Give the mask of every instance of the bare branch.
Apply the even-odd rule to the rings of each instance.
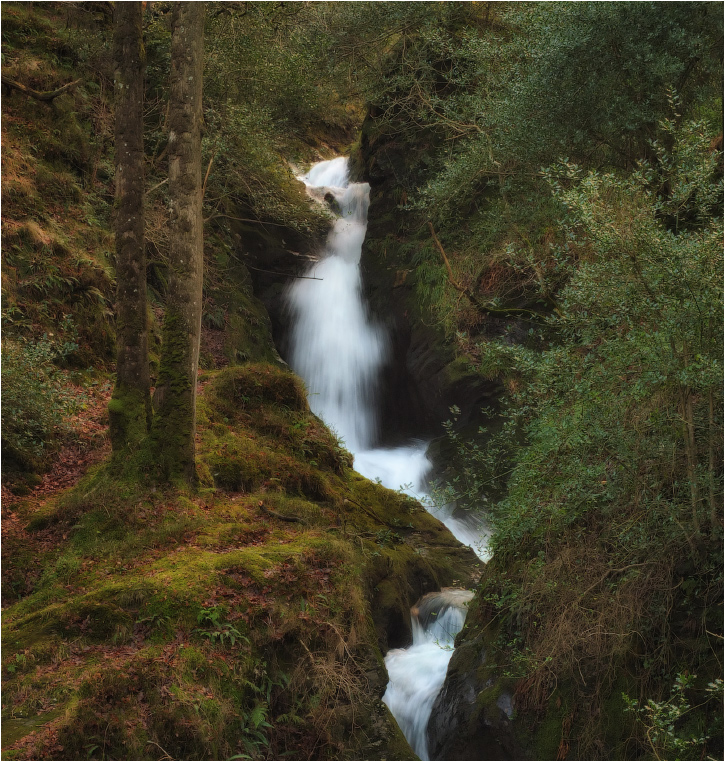
[[[8,78],[4,74],[1,78],[2,83],[27,95],[37,100],[45,102],[51,102],[57,97],[69,91],[83,81],[82,78],[67,84],[53,91],[38,91],[28,87]]]

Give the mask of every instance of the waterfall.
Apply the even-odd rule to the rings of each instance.
[[[368,183],[350,183],[347,157],[339,157],[315,165],[301,178],[311,196],[321,201],[332,196],[340,210],[320,258],[307,272],[308,279],[297,280],[289,290],[287,298],[292,319],[290,365],[306,381],[311,409],[335,431],[355,457],[355,468],[359,473],[392,489],[401,489],[424,504],[462,543],[471,547],[482,560],[488,560],[486,527],[478,515],[458,513],[455,504],[436,505],[427,493],[426,481],[432,465],[426,455],[428,442],[416,441],[397,448],[377,448],[378,424],[375,396],[380,371],[387,355],[388,343],[384,331],[371,318],[362,297],[362,287],[359,263],[366,231],[370,188]]]
[[[421,760],[428,760],[427,727],[433,704],[444,682],[449,661],[452,655],[455,636],[463,627],[469,602],[473,596],[473,592],[445,587],[441,592],[425,595],[411,611],[413,644],[405,649],[391,649],[384,659],[390,680],[382,700],[390,709],[412,748]]]
[[[289,364],[306,382],[310,407],[342,440],[354,456],[354,467],[359,473],[392,489],[401,489],[422,502],[461,542],[472,547],[482,560],[487,560],[487,534],[479,516],[457,514],[455,505],[435,506],[426,491],[426,481],[432,465],[426,455],[428,442],[416,441],[397,448],[376,448],[379,434],[375,392],[388,349],[387,335],[369,314],[363,299],[359,264],[366,231],[370,185],[350,182],[347,159],[341,157],[314,165],[302,179],[310,195],[320,201],[334,199],[340,211],[318,261],[290,287],[287,298],[291,319]],[[435,613],[422,598],[413,616],[414,644],[407,649],[393,649],[385,656],[390,680],[384,699],[421,760],[427,758],[426,728],[434,700],[442,686],[456,633],[464,626],[465,605],[473,593],[442,591],[434,601]]]
[[[380,368],[385,358],[387,341],[383,331],[371,321],[363,301],[359,262],[366,230],[370,185],[363,183],[349,183],[345,157],[319,163],[302,179],[308,186],[333,195],[341,211],[329,235],[321,259],[307,273],[310,279],[296,280],[288,294],[288,303],[292,314],[291,349],[290,365],[306,381],[311,409],[331,427],[353,454],[372,446],[377,434],[377,417],[375,412],[374,395]]]

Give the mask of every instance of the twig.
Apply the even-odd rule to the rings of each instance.
[[[269,509],[260,500],[259,507],[262,512],[269,515],[281,520],[288,522],[292,522],[305,524],[309,523],[303,519],[299,517],[295,516],[285,515],[277,512],[273,510]]]
[[[157,184],[147,191],[145,192],[145,196],[148,196],[153,192],[163,185],[168,182],[168,177]]]
[[[602,577],[590,586],[582,593],[577,597],[577,603],[585,598],[588,593],[590,592],[603,582],[611,573],[620,573],[630,569],[649,565],[652,562],[644,562],[640,563],[634,563],[615,569],[608,569]]]
[[[212,166],[214,160],[217,152],[216,145],[215,149],[210,159],[204,179],[202,187],[202,198],[204,197],[207,185],[207,183]]]
[[[236,221],[265,225],[270,225],[280,227],[288,227],[284,224],[245,218],[240,218],[220,213],[215,213],[204,219],[205,224],[217,218],[224,218]]]
[[[165,760],[173,760],[173,757],[156,742],[148,739],[147,744],[152,744],[158,747],[166,756],[161,759]]]
[[[376,513],[368,509],[358,502],[350,498],[346,498],[344,501],[345,503],[349,502],[354,504],[364,512],[370,517],[374,519],[376,522],[381,523],[390,528],[396,528],[393,525],[387,522],[376,514]]]
[[[272,271],[256,267],[246,264],[245,266],[250,269],[271,274],[281,275],[287,277],[302,279],[309,279],[321,281],[325,279],[310,276],[304,276],[291,274],[287,273],[283,273],[278,271]]]

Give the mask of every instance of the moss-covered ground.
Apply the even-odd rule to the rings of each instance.
[[[300,380],[277,365],[258,363],[209,372],[201,377],[197,448],[202,485],[197,492],[155,486],[154,468],[141,453],[122,462],[105,462],[70,491],[60,493],[39,511],[35,502],[15,506],[30,535],[53,536],[41,551],[21,546],[7,563],[20,569],[37,564],[42,574],[5,609],[3,636],[3,756],[8,759],[200,758],[300,758],[410,759],[411,752],[379,699],[386,684],[381,654],[393,622],[399,639],[408,608],[418,595],[442,585],[469,582],[474,559],[413,500],[365,480],[351,470],[351,457],[309,410]]]

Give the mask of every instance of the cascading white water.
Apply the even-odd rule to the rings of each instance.
[[[347,158],[340,158],[316,164],[302,179],[311,195],[321,201],[332,194],[341,212],[329,235],[320,259],[306,274],[309,278],[297,280],[287,293],[292,320],[290,365],[306,381],[311,409],[333,429],[354,455],[354,467],[359,473],[390,488],[401,489],[420,500],[463,543],[470,545],[483,561],[488,559],[485,528],[475,516],[454,516],[454,505],[435,506],[426,491],[426,477],[431,469],[426,442],[414,442],[406,446],[389,449],[375,448],[378,426],[374,392],[387,349],[387,336],[371,319],[363,301],[359,263],[367,225],[370,185],[349,182]],[[392,649],[385,658],[390,680],[385,700],[421,760],[427,758],[426,727],[434,699],[442,686],[455,635],[463,625],[466,607],[449,604],[432,626],[423,626],[415,616],[413,622],[414,643],[409,649]]]
[[[429,512],[441,521],[461,543],[470,546],[481,560],[486,561],[490,558],[487,542],[489,533],[481,518],[472,514],[455,515],[456,507],[454,503],[444,504],[436,504],[426,490],[426,478],[432,469],[432,465],[426,454],[428,442],[416,442],[407,446],[388,449],[379,448],[355,453],[355,470],[373,480],[378,479],[385,486],[391,489],[400,489],[421,502]]]
[[[290,365],[306,382],[310,397],[310,406],[345,442],[348,449],[354,453],[371,446],[378,431],[374,403],[374,392],[380,368],[385,356],[386,341],[383,332],[369,319],[362,298],[359,262],[366,230],[369,199],[369,184],[347,182],[347,159],[339,158],[316,165],[303,179],[308,184],[321,185],[334,196],[342,212],[331,230],[321,260],[310,269],[308,275],[316,279],[299,279],[290,289],[288,299],[293,318]]]
[[[410,745],[421,760],[428,760],[427,727],[433,704],[444,682],[449,661],[452,655],[455,636],[462,629],[467,611],[467,606],[474,594],[469,591],[444,588],[441,592],[428,594],[411,611],[413,643],[409,648],[390,650],[384,659],[390,680],[382,700],[389,707]]]
[[[310,396],[310,406],[343,440],[355,457],[355,468],[359,473],[392,489],[401,489],[420,500],[461,542],[472,547],[482,560],[488,560],[486,530],[479,517],[454,515],[455,505],[435,505],[426,491],[426,478],[432,467],[426,455],[427,442],[414,442],[406,446],[388,449],[373,449],[378,429],[375,402],[375,390],[380,369],[385,359],[387,344],[385,333],[370,319],[363,301],[359,263],[367,225],[369,184],[349,182],[348,161],[344,156],[315,164],[301,179],[315,198],[322,199],[330,193],[338,203],[341,212],[330,233],[320,260],[306,274],[315,280],[300,279],[289,289],[288,300],[292,316],[290,365],[306,382]]]

